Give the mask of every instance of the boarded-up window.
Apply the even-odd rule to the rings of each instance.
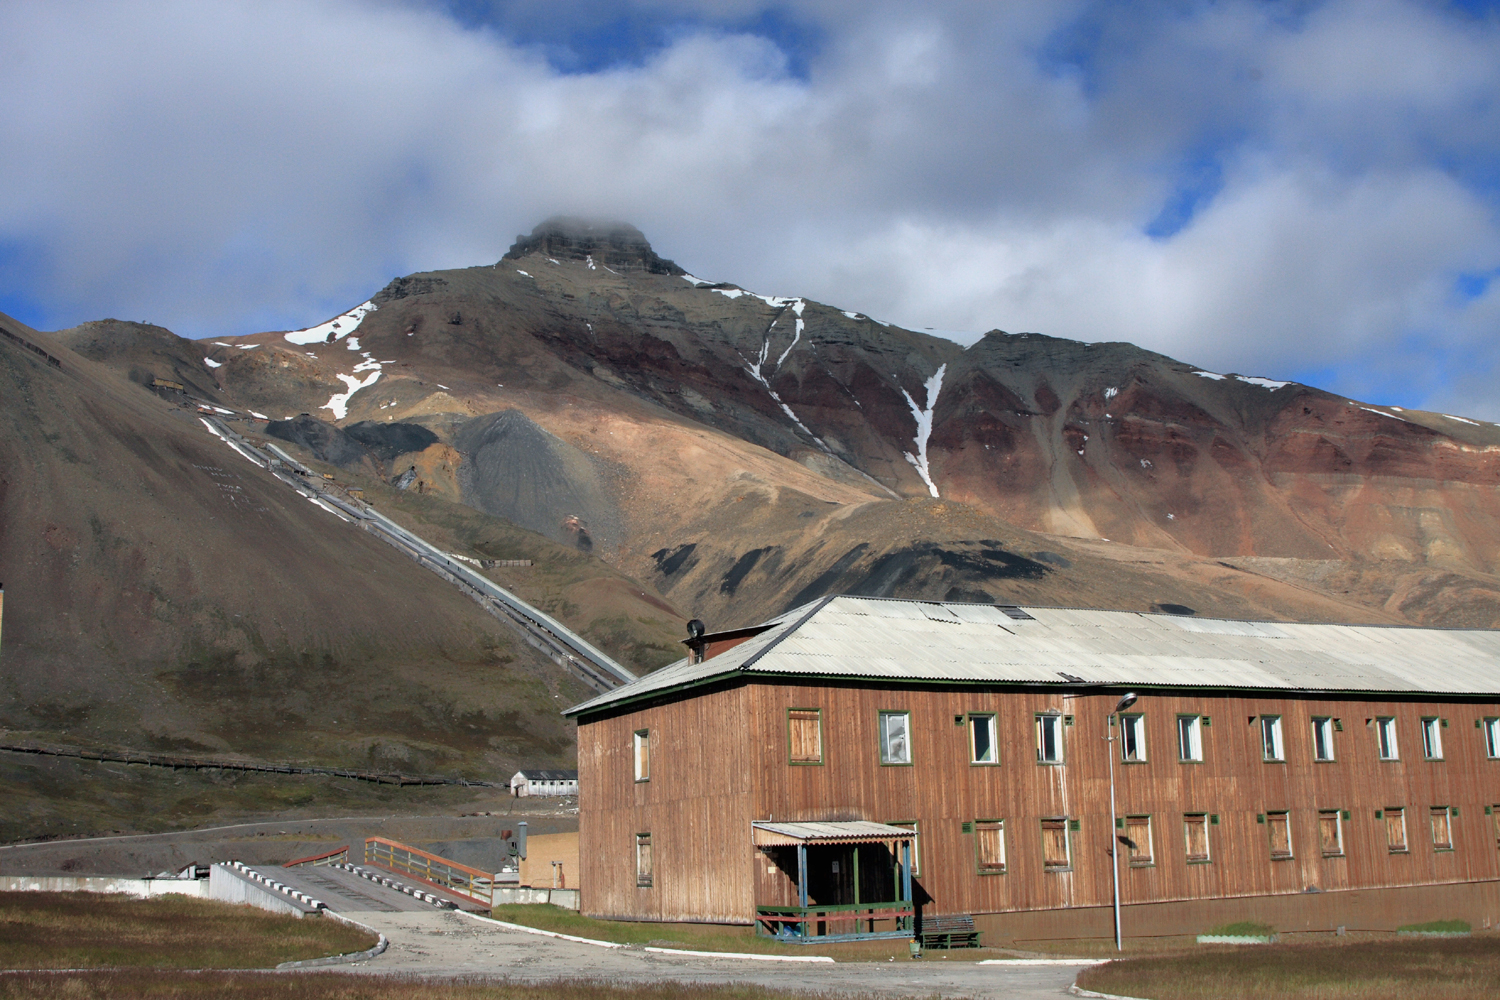
[[[1340,811],[1336,810],[1319,810],[1319,833],[1321,852],[1324,857],[1336,857],[1344,855]]]
[[[1186,847],[1186,860],[1190,862],[1206,862],[1210,860],[1208,818],[1206,814],[1185,814],[1184,819],[1184,828]]]
[[[637,887],[649,887],[653,886],[654,864],[651,833],[637,833],[636,838]]]
[[[1124,831],[1125,846],[1128,852],[1127,857],[1129,865],[1133,867],[1149,867],[1154,863],[1150,816],[1126,816]]]
[[[1399,751],[1396,732],[1395,719],[1388,717],[1377,717],[1375,721],[1377,733],[1379,758],[1383,760],[1399,760]]]
[[[1067,870],[1071,868],[1070,847],[1068,833],[1068,820],[1064,818],[1049,818],[1041,820],[1044,870],[1053,871]]]
[[[1389,851],[1393,853],[1403,853],[1408,850],[1404,812],[1404,808],[1388,808],[1384,810],[1384,818]]]
[[[1437,806],[1430,809],[1430,818],[1434,850],[1453,850],[1453,843],[1450,810],[1448,806]]]
[[[1268,827],[1270,846],[1270,854],[1273,859],[1283,859],[1293,857],[1290,829],[1289,814],[1284,811],[1266,813],[1266,819]]]
[[[821,709],[799,709],[793,708],[788,712],[789,742],[789,759],[792,764],[820,764],[824,761],[821,738]]]
[[[1144,721],[1144,716],[1138,715],[1120,715],[1121,760],[1127,762],[1143,762],[1147,760]]]
[[[969,718],[971,749],[971,762],[977,764],[993,764],[999,762],[996,727],[996,717],[992,714],[971,714]]]
[[[650,738],[649,730],[643,729],[635,732],[633,737],[634,767],[635,780],[639,782],[650,781]]]
[[[977,820],[974,824],[975,837],[976,865],[979,874],[1000,874],[1006,871],[1006,855],[1003,820]]]
[[[912,764],[910,740],[910,718],[908,712],[880,712],[879,718],[881,764]]]

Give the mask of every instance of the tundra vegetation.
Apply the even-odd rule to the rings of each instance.
[[[1457,1000],[1500,995],[1500,934],[1482,933],[1470,937],[1435,939],[1381,938],[1332,943],[1325,941],[1237,947],[1203,946],[1194,950],[1116,961],[1081,971],[1077,986],[1097,992],[1155,1000],[1186,1000],[1207,997],[1238,1000]]]

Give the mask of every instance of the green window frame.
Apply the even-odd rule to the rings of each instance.
[[[976,819],[971,825],[974,835],[974,850],[975,870],[977,875],[1002,875],[1007,873],[1007,848],[1005,834],[1005,822],[1003,818],[994,819]]]
[[[787,745],[788,763],[792,766],[822,766],[824,762],[824,751],[821,708],[793,707],[787,709]]]
[[[971,766],[996,766],[1001,763],[1000,750],[998,739],[998,721],[995,713],[981,713],[968,713],[967,733]]]
[[[911,713],[907,710],[879,710],[878,715],[878,746],[881,766],[913,766],[913,759],[911,740]]]
[[[1066,742],[1064,734],[1065,718],[1060,714],[1053,712],[1038,712],[1034,714],[1036,743],[1036,756],[1038,765],[1060,765],[1066,763]]]
[[[1071,850],[1071,831],[1075,821],[1070,821],[1068,817],[1061,817],[1045,817],[1040,820],[1042,836],[1043,870],[1047,872],[1059,872],[1070,871],[1074,868]]]

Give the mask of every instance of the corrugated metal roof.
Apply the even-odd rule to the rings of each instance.
[[[1278,691],[1322,691],[1500,696],[1500,631],[1231,621],[1145,613],[1027,607],[1032,620],[1014,619],[997,607],[840,596],[823,599],[788,613],[756,637],[698,665],[683,660],[568,710],[570,715],[727,676],[777,675],[992,684],[1104,684],[1147,688],[1186,687]]]
[[[913,836],[913,830],[871,821],[788,822],[756,821],[752,823],[752,838],[755,846],[776,846],[803,843],[856,843],[908,839]]]

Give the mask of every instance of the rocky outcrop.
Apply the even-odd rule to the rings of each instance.
[[[573,260],[610,268],[618,272],[646,272],[654,274],[681,275],[686,273],[672,261],[659,257],[640,230],[628,224],[558,216],[549,219],[535,227],[529,236],[521,235],[502,259],[513,260],[535,253],[561,260]]]

